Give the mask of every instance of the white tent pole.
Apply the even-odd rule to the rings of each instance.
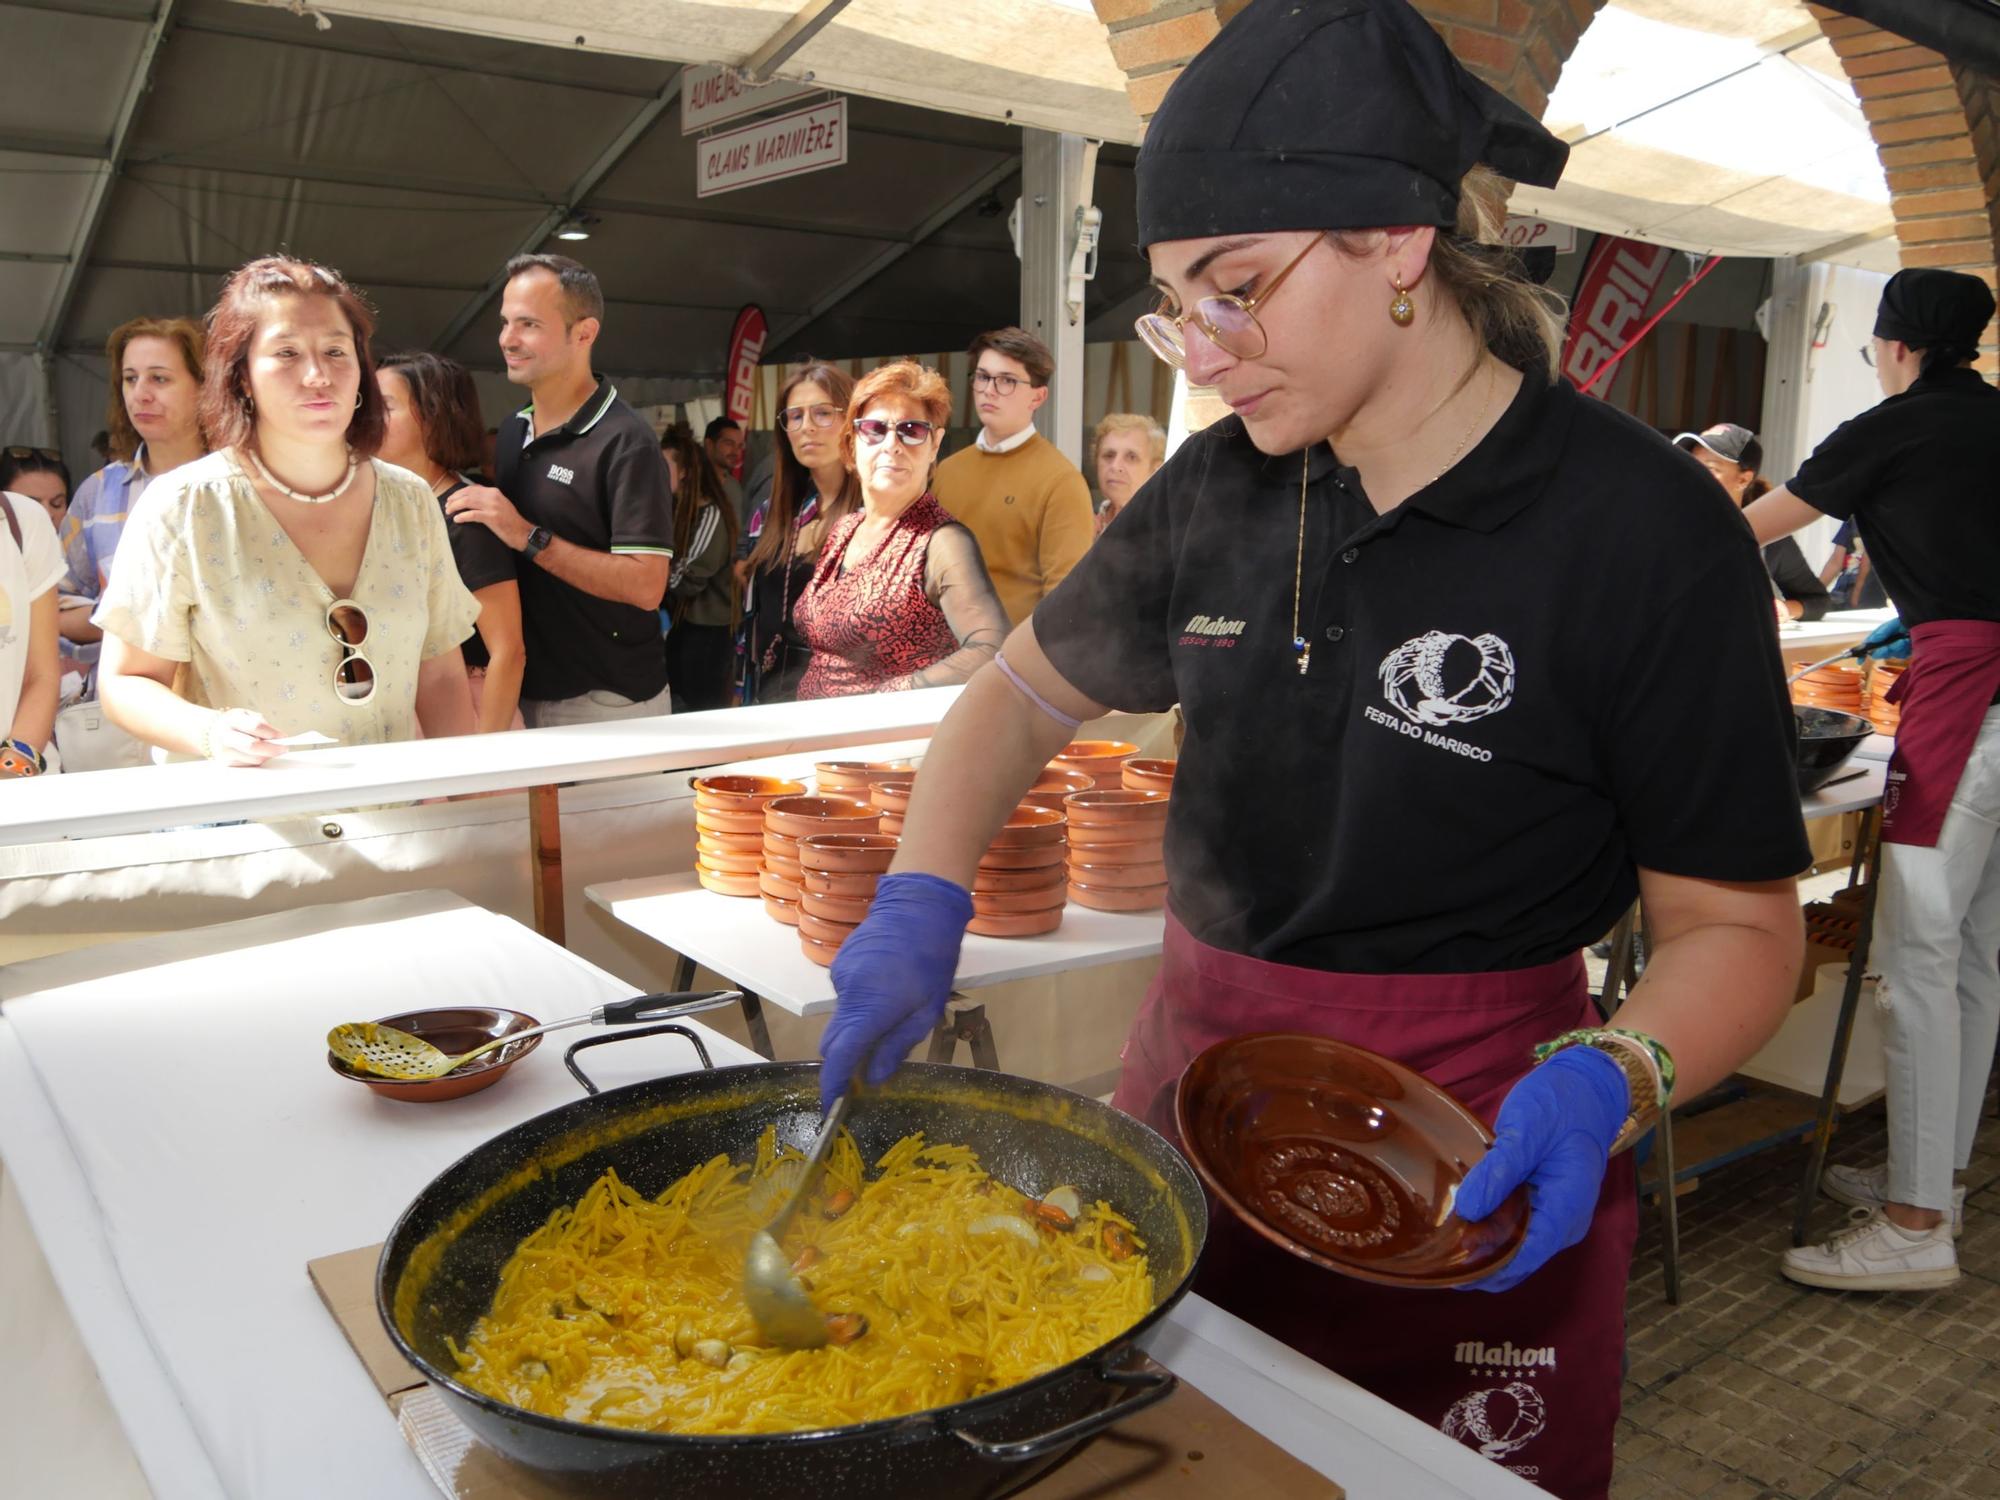
[[[1051,394],[1035,416],[1036,428],[1074,462],[1081,463],[1084,372],[1084,318],[1070,316],[1070,264],[1077,210],[1087,204],[1091,185],[1085,180],[1087,148],[1083,135],[1028,129],[1023,131],[1021,222],[1021,326],[1045,342],[1056,358]]]
[[[738,73],[745,83],[758,85],[770,82],[774,73],[838,16],[850,0],[805,0],[799,11],[787,21],[740,66]]]

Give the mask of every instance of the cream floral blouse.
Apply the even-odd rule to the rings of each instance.
[[[326,627],[326,610],[336,597],[294,544],[227,451],[209,455],[153,480],[132,512],[93,623],[147,653],[191,665],[189,697],[207,706],[252,708],[285,735],[316,730],[350,746],[414,739],[418,667],[471,636],[480,606],[459,579],[443,515],[428,486],[407,470],[375,460],[376,500],[363,558],[351,596],[367,614],[368,632],[363,651],[376,672],[377,692],[366,704],[351,704],[335,694],[333,677],[343,652]]]

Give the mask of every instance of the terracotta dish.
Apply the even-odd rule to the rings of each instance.
[[[695,812],[696,829],[707,833],[758,836],[764,827],[765,812],[762,808],[726,810],[702,808],[698,806]]]
[[[697,845],[697,862],[701,867],[724,873],[758,873],[763,867],[763,857],[761,850],[745,853],[734,850],[718,850],[704,841]]]
[[[802,796],[775,799],[764,808],[765,830],[798,838],[820,832],[843,831],[874,831],[879,813],[864,801],[828,796]]]
[[[766,871],[758,877],[759,894],[792,903],[798,903],[802,894],[801,885],[774,872]]]
[[[718,894],[735,897],[757,897],[760,893],[759,884],[760,876],[756,874],[720,872],[712,871],[704,867],[697,861],[696,870],[699,882],[705,888]]]
[[[766,853],[763,857],[763,867],[764,871],[794,884],[803,885],[805,871],[799,861],[781,855]]]
[[[1072,828],[1121,826],[1134,829],[1164,829],[1170,799],[1165,792],[1125,789],[1094,790],[1073,794],[1064,805]]]
[[[764,853],[768,856],[778,856],[797,861],[797,839],[790,835],[777,833],[767,829],[762,837],[761,844]]]
[[[854,931],[857,924],[831,921],[805,913],[802,907],[799,920],[799,927],[802,935],[835,946],[842,942]]]
[[[992,841],[992,849],[1044,846],[1059,843],[1065,838],[1068,822],[1066,815],[1059,810],[1024,805],[1016,808]]]
[[[1449,1287],[1479,1279],[1506,1264],[1525,1236],[1528,1213],[1526,1191],[1517,1191],[1480,1224],[1469,1224],[1450,1212],[1449,1204],[1463,1176],[1485,1153],[1492,1139],[1480,1121],[1442,1089],[1402,1065],[1357,1047],[1310,1034],[1263,1034],[1228,1038],[1197,1056],[1182,1073],[1176,1093],[1176,1120],[1189,1157],[1205,1184],[1258,1232],[1292,1254],[1359,1279],[1402,1286]]]
[[[1145,888],[1151,887],[1164,888],[1167,879],[1165,863],[1082,863],[1072,859],[1068,866],[1068,877],[1070,881],[1092,889]]]
[[[1165,885],[1130,889],[1082,886],[1072,881],[1067,886],[1068,899],[1091,909],[1112,912],[1136,912],[1158,909],[1164,905]]]
[[[1058,906],[1045,911],[984,916],[976,914],[968,924],[966,932],[977,935],[1004,938],[1016,938],[1038,935],[1058,930],[1063,919],[1064,907]]]
[[[840,872],[811,869],[802,871],[801,882],[804,891],[829,896],[873,898],[881,876],[872,872]]]
[[[866,918],[873,897],[848,897],[825,895],[806,888],[800,899],[800,910],[824,921],[856,925]]]
[[[542,1038],[539,1034],[513,1046],[502,1048],[477,1058],[439,1079],[410,1081],[384,1079],[356,1072],[329,1050],[327,1062],[337,1075],[362,1084],[384,1097],[411,1102],[440,1102],[469,1095],[495,1084],[512,1066],[538,1047]],[[426,1040],[450,1055],[457,1055],[502,1036],[532,1028],[540,1023],[533,1017],[515,1010],[480,1007],[455,1007],[418,1010],[379,1018],[378,1024],[386,1024]]]
[[[881,781],[870,785],[869,792],[871,804],[882,812],[901,816],[906,814],[913,784],[908,781]]]
[[[1005,870],[1044,869],[1062,864],[1068,853],[1065,841],[1047,844],[1023,847],[991,847],[980,857],[978,869],[996,871]]]
[[[1083,740],[1070,743],[1050,762],[1051,768],[1073,771],[1090,775],[1098,788],[1118,788],[1122,781],[1121,767],[1124,761],[1138,753],[1138,747],[1131,743],[1109,740]]]
[[[843,761],[829,761],[815,764],[816,787],[823,794],[866,796],[867,788],[878,780],[912,780],[916,770],[914,763],[906,761],[865,762]]]
[[[766,892],[762,896],[762,902],[767,914],[774,920],[782,924],[796,927],[799,921],[800,903],[796,901],[782,900]]]
[[[900,838],[905,820],[902,815],[884,812],[880,816],[878,828],[881,833]]]
[[[802,932],[800,937],[801,947],[805,957],[810,961],[823,967],[831,966],[840,945],[836,943],[829,944],[806,936]]]
[[[991,870],[982,865],[975,870],[971,888],[974,893],[1037,890],[1051,887],[1060,888],[1066,881],[1065,869],[1059,864],[1024,870]]]
[[[987,892],[975,890],[970,894],[975,915],[983,916],[1044,911],[1062,906],[1066,901],[1066,886],[1060,882],[1039,888],[1015,891]]]
[[[697,808],[740,811],[757,811],[767,802],[778,796],[801,795],[807,790],[802,783],[781,778],[749,775],[720,775],[690,778]]]
[[[1121,768],[1122,787],[1129,790],[1154,790],[1170,793],[1177,764],[1175,759],[1142,759],[1134,758],[1124,762]]]
[[[1095,778],[1087,773],[1063,769],[1052,766],[1045,769],[1022,799],[1024,803],[1060,810],[1066,797],[1071,793],[1093,789]]]
[[[1071,837],[1069,851],[1071,859],[1087,863],[1155,863],[1163,861],[1164,837],[1157,834],[1151,837],[1132,837],[1133,830],[1096,828],[1071,829],[1073,834],[1082,833],[1083,837]]]
[[[808,868],[838,872],[880,874],[886,871],[893,860],[898,846],[896,838],[878,833],[823,832],[800,840],[799,847],[799,862]]]

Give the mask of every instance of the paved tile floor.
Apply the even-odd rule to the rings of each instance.
[[[1777,1272],[1805,1159],[1803,1147],[1780,1148],[1711,1174],[1680,1200],[1682,1304],[1663,1301],[1657,1218],[1646,1209],[1628,1301],[1630,1365],[1612,1500],[1877,1497],[2000,1500],[2000,1125],[1989,1093],[1986,1121],[1971,1168],[1960,1281],[1946,1290],[1906,1294],[1832,1293],[1795,1286]],[[1869,1165],[1883,1158],[1886,1126],[1879,1105],[1842,1123],[1831,1159]],[[1819,1238],[1842,1224],[1847,1210],[1823,1199],[1812,1224]]]

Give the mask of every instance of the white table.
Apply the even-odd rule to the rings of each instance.
[[[584,1010],[624,992],[617,981],[516,925],[440,893],[323,907],[25,963],[0,975],[0,1146],[69,1310],[104,1379],[124,1432],[158,1500],[353,1500],[429,1500],[436,1493],[305,1277],[308,1259],[382,1239],[402,1207],[446,1164],[510,1125],[576,1097],[554,1038],[493,1089],[450,1104],[391,1103],[330,1074],[318,1039],[332,1021],[455,996],[519,1005],[547,1018]],[[1531,1500],[1540,1491],[1196,1297],[1189,1297],[1152,1339],[1152,1352],[1246,1422],[1346,1486],[1354,1500]],[[661,1037],[592,1053],[608,1085],[687,1066],[686,1047]],[[218,1076],[198,1026],[228,1027],[244,1065]],[[755,1059],[712,1032],[707,1043],[719,1064]],[[57,1429],[32,1435],[49,1444],[81,1440]]]
[[[1894,608],[1833,611],[1816,622],[1793,622],[1779,628],[1780,651],[1792,670],[1864,640],[1879,625],[1898,616]]]
[[[757,1004],[759,996],[800,1017],[831,1012],[836,1000],[829,970],[805,958],[794,931],[768,916],[761,901],[719,895],[701,887],[695,873],[685,872],[663,877],[612,882],[586,887],[585,897],[623,924],[682,955],[677,988],[686,988],[697,963],[744,990],[744,1014],[754,1042],[768,1055],[771,1048]],[[1161,953],[1165,912],[1123,914],[1093,910],[1071,902],[1058,931],[1030,938],[1004,939],[969,934],[963,939],[954,993]],[[949,1062],[958,1039],[967,1041],[978,1066],[995,1066],[990,1029],[978,1007],[960,1006],[939,1030],[929,1060]]]

